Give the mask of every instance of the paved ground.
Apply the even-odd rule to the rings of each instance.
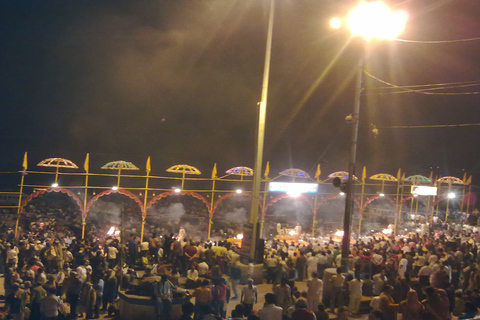
[[[272,284],[258,284],[257,287],[259,292],[258,299],[258,303],[254,307],[254,309],[258,310],[262,308],[264,303],[264,295],[267,293],[272,292]],[[230,316],[231,312],[239,302],[239,300],[231,300],[227,307],[227,316]],[[305,281],[301,282],[295,282],[298,288],[300,292],[306,290],[306,282]],[[0,295],[4,295],[4,288],[3,284],[4,282],[4,278],[0,276]],[[368,319],[368,315],[363,315],[360,317],[351,317],[351,319]],[[100,319],[113,319],[107,317],[107,314],[101,314]],[[0,305],[3,307],[4,301],[0,301]],[[240,291],[243,286],[239,285],[238,290]],[[330,318],[334,318],[334,314],[330,314]],[[193,304],[195,299],[192,299]],[[180,279],[184,281],[186,279]],[[78,318],[81,319],[83,318]]]

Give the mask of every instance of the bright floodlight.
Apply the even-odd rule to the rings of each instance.
[[[384,197],[386,195],[384,193],[380,193],[379,195],[380,197]]]
[[[449,192],[447,196],[448,198],[449,199],[454,199],[456,196],[456,194],[452,192],[450,192],[450,194]]]
[[[339,196],[344,196],[346,194],[343,192],[338,193],[341,195]]]
[[[379,1],[375,1],[373,2],[364,2],[359,5],[350,12],[347,21],[349,27],[353,34],[362,36],[366,38],[394,38],[401,34],[405,28],[406,23],[409,15],[404,11],[392,11],[383,3]]]
[[[117,186],[113,186],[112,189],[113,190],[115,191],[119,189],[118,188]]]
[[[236,192],[237,194],[241,194],[243,191],[241,189],[237,189]]]
[[[176,193],[180,193],[181,191],[181,189],[179,188],[175,188],[174,192]]]
[[[236,238],[241,240],[242,238],[243,240],[243,234],[237,234]]]
[[[330,27],[334,29],[338,29],[340,28],[342,23],[341,20],[341,19],[335,17],[330,20]]]
[[[418,197],[418,194],[414,194],[413,197]]]
[[[57,188],[59,186],[58,183],[54,183],[51,185],[53,188]]]

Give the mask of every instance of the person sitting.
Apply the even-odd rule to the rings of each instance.
[[[294,320],[315,320],[316,318],[315,314],[311,311],[307,309],[307,300],[304,298],[300,298],[296,301],[295,305],[295,309],[292,313],[292,315],[291,319]]]
[[[318,311],[316,312],[315,313],[317,320],[328,320],[329,318],[329,314],[326,310],[325,304],[321,303],[318,306]]]
[[[197,270],[196,269],[195,265],[192,265],[190,269],[187,272],[187,278],[185,286],[186,289],[195,289],[200,286],[201,282],[198,278],[199,275]]]
[[[466,302],[465,305],[465,312],[458,317],[459,320],[466,319],[474,319],[478,312],[478,310],[476,306],[473,302]]]

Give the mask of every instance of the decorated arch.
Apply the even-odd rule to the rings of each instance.
[[[137,203],[140,209],[144,208],[143,207],[142,201],[134,194],[127,190],[123,189],[118,189],[116,190],[110,189],[102,192],[94,196],[88,203],[86,207],[85,213],[87,216],[90,209],[95,202],[102,197],[113,194],[120,194],[124,195],[133,200]]]
[[[153,198],[147,205],[145,212],[145,233],[147,238],[154,233],[160,235],[171,233],[179,233],[182,228],[185,232],[185,236],[190,239],[194,239],[198,240],[207,238],[209,222],[210,205],[205,197],[195,192],[189,191],[183,191],[177,192],[173,191],[169,191],[160,194]]]
[[[302,195],[297,197],[293,197],[287,194],[283,194],[272,199],[264,208],[262,217],[263,223],[263,233],[268,235],[272,233],[274,237],[278,232],[278,225],[279,223],[282,229],[292,229],[300,225],[303,231],[304,232],[310,229],[313,221],[313,201]]]
[[[249,220],[249,215],[251,204],[251,193],[244,192],[240,193],[232,192],[234,193],[228,193],[218,198],[213,207],[211,216],[212,222],[212,235],[223,234],[228,238],[231,238],[242,233],[245,225]],[[261,202],[259,202],[259,207],[261,211]]]
[[[29,231],[43,233],[50,232],[54,232],[62,236],[66,236],[71,235],[80,236],[81,232],[82,219],[83,215],[83,204],[81,199],[73,191],[63,188],[49,188],[37,191],[28,196],[22,203],[20,209],[19,225],[23,228]]]
[[[153,204],[154,204],[161,199],[166,197],[173,196],[183,195],[187,195],[202,201],[205,205],[206,206],[208,211],[210,212],[210,205],[207,200],[201,195],[195,192],[189,191],[182,191],[178,192],[172,191],[167,191],[169,192],[164,192],[156,196],[148,202],[146,209],[147,210],[151,208]]]
[[[81,211],[84,212],[83,204],[81,199],[74,193],[70,190],[63,188],[46,188],[48,189],[39,190],[33,193],[23,200],[22,204],[21,205],[20,212],[22,212],[26,204],[32,199],[44,194],[51,192],[57,192],[65,194],[73,198]]]
[[[86,236],[91,237],[103,238],[110,235],[119,234],[121,228],[123,228],[124,236],[128,236],[133,235],[139,237],[141,236],[142,220],[142,202],[136,195],[127,190],[121,189],[114,190],[110,189],[102,192],[92,198],[88,203],[85,211],[87,213],[85,218],[86,222],[85,228]]]

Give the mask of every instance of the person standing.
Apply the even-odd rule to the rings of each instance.
[[[308,280],[307,283],[307,309],[317,313],[318,310],[318,306],[322,298],[323,286],[323,280],[319,279],[318,275],[315,271],[312,275],[312,279]]]
[[[254,305],[257,301],[258,297],[258,292],[257,287],[253,285],[254,283],[253,278],[252,280],[251,278],[247,280],[247,285],[242,288],[240,303],[242,303],[245,307],[247,316],[252,310]]]
[[[56,290],[54,289],[49,289],[47,293],[47,297],[42,300],[40,304],[40,311],[43,320],[56,320],[59,314],[59,309],[62,303],[60,298],[56,296]]]
[[[275,294],[277,302],[277,305],[280,306],[285,314],[287,313],[289,307],[293,305],[291,295],[291,289],[289,285],[287,284],[288,280],[286,278],[282,278],[280,284],[275,285],[273,288],[273,293]]]
[[[13,320],[23,320],[25,315],[25,309],[26,305],[27,295],[26,291],[20,288],[20,284],[15,282],[12,286],[12,291],[6,296],[5,300],[5,304],[6,312],[11,316]]]
[[[31,292],[30,311],[31,309],[30,319],[33,320],[37,320],[41,319],[40,304],[40,303],[47,295],[47,293],[40,283],[37,282]]]
[[[331,313],[335,313],[335,309],[337,305],[341,306],[342,297],[345,278],[341,273],[343,268],[339,267],[336,270],[337,274],[332,276],[330,279],[331,286],[332,284],[330,295],[330,305]]]
[[[361,275],[357,272],[354,279],[348,282],[350,294],[349,308],[351,315],[358,315],[362,296],[362,292],[363,280],[361,280],[360,276]]]
[[[306,263],[307,265],[307,273],[308,279],[312,279],[313,277],[313,273],[317,273],[318,269],[318,259],[315,253],[311,253],[313,254],[308,258]]]
[[[230,279],[231,281],[231,286],[234,296],[230,299],[234,300],[238,299],[238,294],[237,287],[240,282],[241,278],[241,270],[238,266],[237,264],[234,264],[231,269]]]
[[[173,292],[176,288],[168,279],[168,275],[162,275],[160,280],[154,288],[154,294],[156,298],[156,311],[157,319],[159,318],[163,320],[171,320],[172,300]]]
[[[210,302],[212,301],[212,294],[211,289],[207,286],[209,286],[209,281],[205,279],[202,283],[201,287],[197,288],[193,293],[192,296],[195,297],[195,312],[194,319],[199,319],[200,311],[200,310],[204,305],[206,306],[210,306]]]
[[[374,281],[373,288],[373,293],[375,296],[379,296],[383,290],[386,280],[385,271],[381,269],[380,273],[377,274],[373,276],[373,283]]]
[[[107,310],[108,303],[112,304],[117,294],[117,279],[113,270],[109,269],[107,272],[106,277],[104,281],[104,286],[102,304],[103,304],[102,309],[103,310]]]
[[[258,317],[262,320],[282,320],[283,313],[283,309],[280,307],[275,305],[276,298],[274,294],[270,293],[266,293],[268,294],[265,294],[265,303],[263,308],[258,311]]]
[[[298,281],[303,281],[304,277],[305,270],[305,266],[307,261],[307,259],[302,251],[300,251],[300,253],[297,259],[296,260],[295,267],[297,271],[298,275]]]
[[[108,265],[110,269],[112,269],[116,266],[117,262],[117,255],[119,252],[118,250],[114,245],[112,241],[107,248],[107,255]]]

